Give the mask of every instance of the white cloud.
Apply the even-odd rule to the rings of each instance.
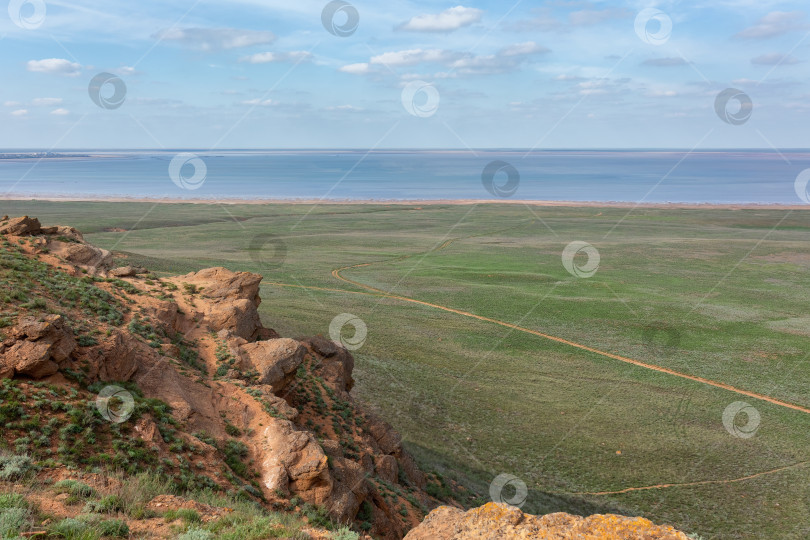
[[[475,23],[479,21],[483,15],[483,11],[479,9],[459,6],[448,9],[438,14],[425,14],[414,17],[407,22],[399,26],[399,29],[403,30],[419,32],[450,32]]]
[[[800,63],[800,60],[792,56],[778,53],[770,53],[761,55],[752,59],[751,58],[751,63],[757,65],[766,65],[770,66],[785,65],[792,65]]]
[[[567,74],[561,74],[554,77],[554,80],[559,81],[571,81],[576,82],[585,80],[585,79],[579,76]]]
[[[19,109],[14,111],[13,112],[12,110],[11,115],[16,116],[25,116],[28,114],[28,110],[24,109]]]
[[[53,106],[61,104],[64,100],[61,98],[36,98],[31,101],[34,106]]]
[[[70,114],[70,111],[66,109],[63,108],[59,108],[52,111],[51,114],[54,115],[62,116]]]
[[[433,75],[438,78],[445,78],[469,75],[483,75],[497,73],[505,73],[514,70],[531,56],[550,52],[550,50],[533,42],[526,42],[504,47],[494,54],[477,56],[472,54],[440,49],[412,49],[388,52],[371,57],[368,63],[353,64],[341,67],[340,71],[348,73],[361,75],[383,71],[382,66],[392,70],[397,67],[408,67],[426,63],[435,63],[451,70]],[[401,78],[407,78],[412,76],[405,75]]]
[[[792,31],[803,30],[807,29],[808,25],[802,22],[806,16],[804,12],[798,11],[791,12],[773,11],[760,18],[755,25],[744,30],[738,33],[736,37],[744,39],[766,39],[782,35]]]
[[[534,42],[527,42],[516,44],[503,48],[500,52],[501,56],[509,57],[545,53],[550,52],[550,50],[544,47],[540,46]]]
[[[273,43],[277,37],[271,32],[228,28],[189,28],[181,29],[176,28],[158,31],[153,37],[165,41],[173,41],[190,48],[205,51],[225,49],[225,50]]]
[[[312,54],[305,51],[295,51],[291,52],[283,52],[279,53],[269,52],[257,53],[240,59],[240,62],[245,62],[253,64],[259,64],[281,62],[300,62],[308,60],[312,58]]]
[[[271,106],[276,105],[276,102],[270,99],[266,99],[262,100],[262,99],[257,98],[255,99],[247,100],[240,102],[244,105],[257,106]]]
[[[122,66],[122,67],[115,69],[114,72],[120,75],[132,75],[136,73],[136,69],[134,67],[126,66]]]
[[[22,103],[14,101],[6,101],[4,104],[4,106],[9,107],[19,107],[23,104]]]
[[[366,74],[370,71],[370,67],[369,63],[356,63],[354,64],[346,65],[339,68],[339,71],[346,73],[353,74]]]
[[[651,90],[644,95],[651,97],[674,97],[679,96],[677,92],[673,90]]]
[[[81,70],[81,65],[65,59],[52,58],[40,60],[32,60],[27,62],[27,70],[33,72],[55,74],[60,74],[68,76],[78,76]]]
[[[445,50],[437,49],[423,50],[425,49],[411,49],[400,51],[388,52],[372,57],[368,63],[393,67],[402,66],[411,66],[423,63],[433,62],[440,63],[446,63],[458,58],[462,55],[461,54]]]

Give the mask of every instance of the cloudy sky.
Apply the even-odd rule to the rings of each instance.
[[[352,0],[351,6],[310,0],[192,0],[117,2],[90,0],[10,0],[8,13],[0,12],[0,68],[4,76],[0,91],[0,147],[7,148],[434,148],[791,148],[808,147],[810,24],[806,1],[718,0],[712,2],[588,1],[388,1]],[[735,88],[727,107],[716,108],[718,94]]]

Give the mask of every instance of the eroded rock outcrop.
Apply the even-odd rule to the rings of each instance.
[[[329,497],[332,493],[333,481],[329,470],[327,457],[322,448],[311,434],[297,429],[290,421],[276,419],[262,432],[264,457],[262,482],[267,489],[272,491],[279,490],[288,493],[306,494],[308,500],[316,504],[324,504],[329,502]]]
[[[0,222],[0,234],[19,236],[26,236],[40,233],[41,228],[40,221],[36,218],[29,218],[27,215],[22,217],[7,219]]]
[[[0,347],[0,377],[11,377],[17,374],[38,378],[46,377],[57,372],[61,364],[65,362],[77,347],[77,343],[61,315],[47,315],[42,318],[28,316],[22,317],[19,323],[12,331],[10,339]]]
[[[205,322],[213,331],[229,330],[236,336],[252,341],[260,337],[262,327],[257,309],[261,301],[258,292],[262,276],[247,272],[233,272],[224,268],[216,267],[185,275],[177,279],[181,285],[195,287],[203,303]]]
[[[457,508],[442,506],[432,511],[419,526],[413,529],[405,536],[405,540],[489,540],[504,539],[527,540],[532,539],[565,540],[603,540],[607,539],[638,540],[689,540],[686,535],[669,526],[657,526],[645,518],[598,514],[586,517],[576,516],[564,513],[556,513],[539,516],[524,514],[519,508],[499,503],[489,503],[466,512]]]
[[[294,377],[297,369],[301,364],[307,351],[306,347],[300,342],[286,338],[280,338],[271,340],[259,341],[242,345],[238,349],[242,362],[242,369],[247,370],[255,370],[258,374],[258,383],[270,385],[274,393],[278,394],[285,388]]]

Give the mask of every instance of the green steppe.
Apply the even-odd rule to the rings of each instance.
[[[115,252],[119,263],[141,264],[158,273],[183,273],[214,265],[264,274],[261,311],[265,325],[291,336],[328,333],[330,321],[340,313],[352,313],[367,323],[368,339],[356,354],[356,393],[399,430],[424,469],[440,471],[474,488],[486,501],[491,480],[500,473],[514,474],[530,487],[525,511],[618,512],[641,515],[708,538],[808,538],[810,527],[810,414],[682,378],[646,369],[503,326],[380,294],[334,278],[333,269],[376,262],[341,272],[342,277],[395,295],[445,306],[538,331],[594,348],[810,408],[810,211],[776,209],[574,208],[513,205],[219,205],[2,201],[0,214],[38,216],[44,225],[69,224],[84,232],[89,241]],[[592,279],[575,279],[561,264],[562,249],[573,240],[595,245],[602,261]],[[736,400],[751,404],[762,416],[755,437],[733,437],[723,426],[723,410]],[[584,494],[666,484],[688,484],[614,494]]]

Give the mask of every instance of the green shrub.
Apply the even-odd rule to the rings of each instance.
[[[100,535],[91,530],[90,526],[83,521],[72,518],[66,518],[54,524],[49,528],[50,535],[63,538],[70,540],[91,540],[99,537]]]
[[[0,458],[0,480],[16,480],[21,478],[33,470],[34,466],[30,457],[23,455],[2,455]]]
[[[117,495],[108,495],[97,501],[91,501],[86,504],[84,510],[85,512],[108,513],[114,513],[123,511],[125,506],[122,498]]]
[[[68,479],[57,482],[54,487],[58,493],[67,493],[76,497],[85,498],[96,497],[98,494],[95,489],[82,482],[70,479]]]
[[[238,437],[241,436],[241,431],[235,426],[229,422],[225,421],[225,430],[227,434],[234,437]]]
[[[28,524],[31,515],[29,508],[17,507],[11,507],[0,510],[0,538],[15,538],[19,536],[23,528]]]
[[[111,519],[109,520],[104,520],[99,523],[97,527],[99,532],[102,536],[117,537],[125,538],[129,536],[130,532],[128,525],[121,520],[115,519]]]
[[[194,528],[190,528],[189,530],[182,534],[177,537],[177,540],[209,540],[214,538],[214,534],[209,531],[202,529]]]
[[[353,531],[347,527],[342,527],[336,531],[331,534],[332,540],[359,540],[359,534]]]
[[[98,344],[97,339],[91,336],[82,335],[77,338],[77,342],[79,346],[83,347],[94,346]]]
[[[170,510],[163,516],[168,523],[177,519],[182,519],[186,524],[201,523],[201,517],[198,512],[192,509],[179,509],[175,510]]]
[[[234,473],[243,478],[248,478],[248,468],[242,461],[243,458],[247,456],[248,452],[247,446],[242,442],[234,440],[229,440],[226,444],[223,450],[226,464],[232,469]]]

